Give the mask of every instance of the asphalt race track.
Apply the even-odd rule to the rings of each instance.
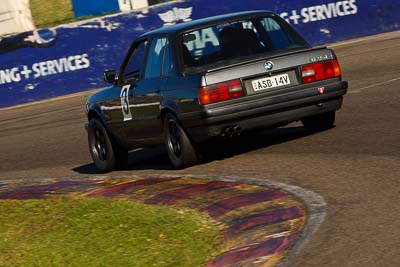
[[[299,186],[323,196],[328,205],[326,220],[289,266],[400,266],[400,69],[400,31],[377,36],[331,45],[337,53],[342,66],[343,77],[350,82],[349,92],[345,99],[343,108],[337,113],[336,128],[323,132],[310,134],[297,123],[275,130],[262,132],[250,137],[222,144],[209,153],[207,163],[179,171],[172,170],[163,148],[148,149],[131,153],[129,169],[108,174],[110,176],[164,174],[220,175],[259,178]],[[72,177],[88,177],[99,176],[91,162],[87,146],[86,133],[83,127],[85,99],[88,93],[15,108],[0,110],[0,180],[29,178]]]

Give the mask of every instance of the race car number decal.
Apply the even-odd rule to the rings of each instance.
[[[124,119],[122,120],[125,121],[132,120],[132,115],[130,110],[129,101],[129,92],[131,85],[126,85],[122,87],[120,95],[122,111]]]

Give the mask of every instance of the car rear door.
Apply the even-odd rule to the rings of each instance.
[[[161,142],[162,138],[162,123],[160,120],[160,106],[163,99],[162,92],[165,87],[167,78],[163,73],[164,62],[169,65],[169,58],[168,39],[162,36],[153,38],[150,45],[146,60],[146,64],[143,76],[137,83],[133,91],[132,108],[134,127],[134,138],[142,143],[147,143],[151,144],[157,142]]]

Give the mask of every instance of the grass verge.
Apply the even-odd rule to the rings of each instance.
[[[0,266],[155,266],[201,266],[214,254],[218,251],[219,230],[216,224],[203,214],[188,210],[173,209],[166,207],[147,205],[131,201],[115,200],[107,200],[99,198],[64,198],[51,200],[34,200],[20,201],[10,200],[0,201]]]
[[[50,1],[46,0],[30,0],[30,6],[32,15],[35,25],[39,28],[48,27],[70,22],[78,20],[74,16],[72,4],[71,0],[54,0]]]

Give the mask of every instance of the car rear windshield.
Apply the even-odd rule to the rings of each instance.
[[[181,40],[181,50],[184,72],[200,70],[211,66],[215,67],[226,64],[228,60],[234,62],[246,57],[254,57],[264,53],[309,48],[309,46],[300,35],[283,20],[274,15],[264,16],[238,20],[219,24],[183,33]]]

